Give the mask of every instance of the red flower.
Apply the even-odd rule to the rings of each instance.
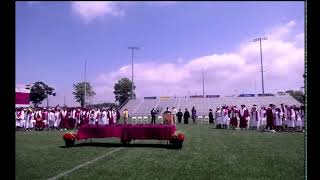
[[[184,134],[183,133],[179,133],[178,136],[178,140],[183,141],[184,141]]]
[[[75,140],[76,139],[76,135],[72,133],[66,133],[65,135],[64,133],[63,139],[66,140]]]

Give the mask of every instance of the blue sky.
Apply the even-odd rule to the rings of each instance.
[[[279,68],[289,65],[298,70],[296,78],[300,76],[304,61],[302,52],[304,48],[303,44],[304,26],[304,2],[154,2],[96,2],[92,3],[84,2],[16,2],[16,84],[25,84],[37,81],[42,81],[51,85],[56,89],[57,97],[52,97],[50,101],[52,105],[63,104],[63,96],[66,96],[67,105],[75,105],[72,94],[72,84],[84,80],[84,60],[87,59],[87,78],[94,87],[97,95],[92,102],[114,101],[112,90],[115,81],[122,77],[131,75],[131,53],[127,46],[139,46],[143,48],[135,53],[135,64],[137,84],[137,95],[141,97],[145,95],[165,95],[201,93],[203,88],[195,77],[199,74],[197,69],[192,69],[192,65],[201,66],[197,62],[216,64],[230,64],[230,66],[205,66],[206,70],[207,94],[214,94],[232,93],[242,91],[260,91],[260,74],[255,75],[255,87],[252,86],[253,82],[250,73],[256,72],[260,62],[251,63],[250,58],[259,60],[259,44],[252,45],[250,40],[259,36],[266,35],[274,37],[266,43],[266,74],[266,84],[266,90],[272,92],[277,90],[298,89],[303,85],[303,79],[296,79],[282,73],[272,72],[275,63],[280,62]],[[246,72],[251,85],[238,85],[234,88],[230,83],[240,77],[244,73],[240,70],[244,64],[253,68],[251,72]],[[214,70],[227,76],[223,81],[228,81],[230,85],[224,84],[219,85],[220,89],[216,85],[220,83],[219,74],[213,74]],[[288,81],[287,85],[270,86],[270,81]],[[299,58],[291,61],[292,51],[299,52]],[[238,75],[230,76],[235,72],[228,72],[233,65],[237,69]],[[216,61],[215,57],[228,58]],[[160,79],[176,79],[165,82]],[[268,58],[272,59],[273,63],[268,64]],[[187,92],[182,86],[190,87]],[[239,55],[239,60],[235,62]]]

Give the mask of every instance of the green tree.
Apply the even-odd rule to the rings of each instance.
[[[42,82],[35,82],[32,86],[30,92],[30,101],[35,105],[33,106],[38,107],[42,102],[45,99],[50,95],[54,96],[57,94],[53,92],[54,90],[55,89]]]
[[[93,87],[89,84],[91,83],[85,82],[79,82],[81,83],[73,84],[74,90],[73,95],[74,93],[74,99],[76,99],[76,101],[80,103],[81,107],[84,107],[84,103],[86,102],[95,96],[96,94],[93,89]],[[85,94],[85,84],[86,86],[86,97]],[[85,96],[86,98],[86,99],[84,98]]]
[[[289,90],[285,92],[288,93],[297,100],[301,103],[305,104],[304,103],[305,99],[305,96],[301,91]]]
[[[127,78],[121,78],[114,86],[114,92],[116,101],[119,102],[120,105],[124,103],[127,99],[131,97],[131,88],[133,85],[133,91],[134,89],[135,91],[135,87],[133,83]],[[133,99],[136,96],[134,91],[133,92]]]

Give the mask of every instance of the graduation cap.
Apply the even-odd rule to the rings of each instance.
[[[242,104],[241,107],[245,106],[246,105]]]
[[[258,105],[254,104],[253,107],[256,107]]]

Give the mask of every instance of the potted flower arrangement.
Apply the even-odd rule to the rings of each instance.
[[[73,146],[76,139],[76,134],[72,132],[68,132],[70,133],[65,133],[63,136],[64,142],[65,140],[65,144],[68,148],[69,147]]]
[[[170,141],[170,145],[171,143],[174,147],[178,148],[182,148],[182,146],[184,139],[184,134],[180,132],[175,132],[175,133],[171,135]]]

